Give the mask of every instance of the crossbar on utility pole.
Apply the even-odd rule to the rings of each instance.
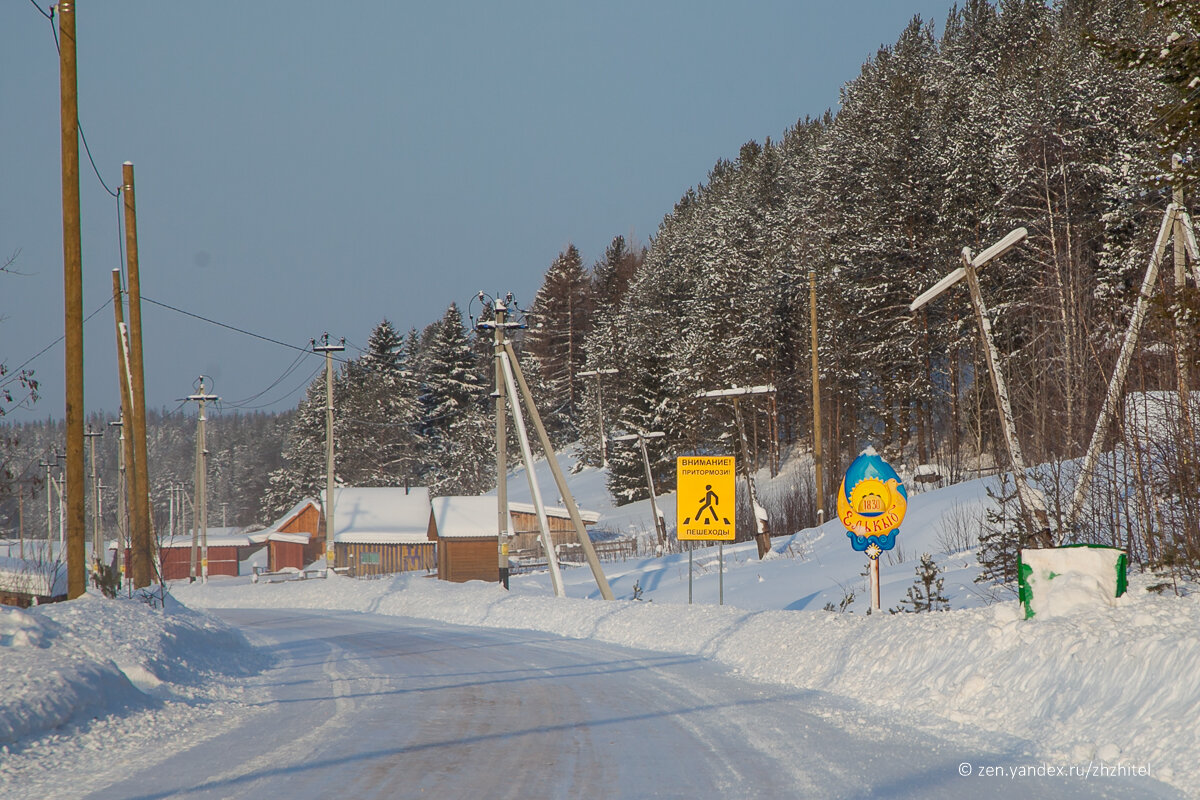
[[[326,472],[325,545],[326,569],[331,570],[335,567],[334,526],[334,486],[335,482],[333,416],[334,409],[333,400],[333,382],[332,353],[345,350],[344,339],[338,344],[331,344],[328,332],[322,335],[322,345],[317,345],[316,340],[312,340],[313,352],[324,353],[325,360],[326,408]]]

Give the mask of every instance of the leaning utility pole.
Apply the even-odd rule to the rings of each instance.
[[[133,518],[136,505],[133,483],[130,479],[130,471],[135,472],[136,457],[133,436],[126,434],[125,422],[133,417],[133,407],[131,357],[128,328],[124,320],[120,269],[113,269],[112,274],[113,306],[116,331],[121,415],[119,423],[109,423],[120,427],[121,478],[118,488],[120,501],[119,506],[120,524],[122,532],[122,557],[123,579],[133,589],[133,575],[140,556],[135,543]]]
[[[533,467],[532,456],[521,410],[522,400],[529,413],[560,495],[571,520],[581,547],[603,599],[612,600],[614,596],[601,567],[599,560],[557,460],[554,451],[510,342],[502,336],[496,336],[496,346],[500,348],[498,361],[505,380],[507,397],[511,399],[511,409],[526,463],[526,470],[538,517],[556,596],[565,595],[558,572],[557,557],[551,542],[543,504]],[[515,306],[510,293],[503,302],[495,305],[505,305],[505,318],[507,322],[507,307]],[[480,327],[488,327],[488,323],[481,323]],[[485,297],[481,291],[480,300]]]
[[[1006,443],[1021,508],[1034,533],[1046,547],[1052,544],[1048,515],[1042,495],[1028,481],[1025,461],[1016,435],[1015,424],[1006,383],[992,333],[988,310],[983,300],[977,277],[977,269],[1002,255],[1027,237],[1027,230],[1022,227],[1012,231],[995,244],[974,256],[969,248],[963,248],[961,255],[962,265],[914,300],[908,309],[914,312],[965,277],[968,285],[992,385],[994,396],[1000,415],[1001,429]]]
[[[1132,358],[1153,294],[1161,264],[1165,256],[1168,240],[1174,237],[1181,239],[1193,262],[1193,278],[1200,286],[1200,256],[1192,220],[1183,207],[1173,202],[1166,209],[1130,321],[1089,446],[1081,467],[1064,525],[1068,531],[1075,526],[1091,483],[1110,421],[1116,410]]]
[[[201,574],[203,582],[207,583],[208,577],[207,512],[206,479],[206,465],[208,452],[206,447],[205,428],[206,422],[205,405],[208,400],[217,401],[220,397],[205,393],[203,375],[199,380],[199,392],[185,398],[198,403],[197,452],[196,461],[196,488],[197,498],[195,502],[196,511],[194,515],[201,539]]]
[[[75,13],[72,0],[60,0],[56,8],[59,20],[60,89],[65,331],[65,385],[66,447],[67,451],[66,488],[68,516],[66,552],[67,595],[70,600],[86,593],[85,544],[86,527],[84,451],[83,302],[78,137],[78,114]]]
[[[133,463],[132,502],[130,507],[133,560],[133,588],[149,586],[153,579],[152,563],[153,559],[152,528],[149,503],[148,452],[146,423],[139,270],[133,164],[125,161],[122,168],[129,300],[130,389],[132,401],[129,417],[135,457]]]
[[[665,437],[665,433],[660,431],[646,432],[639,431],[633,434],[618,436],[613,439],[618,442],[636,440],[639,444],[643,462],[656,533],[659,544],[659,555],[665,553],[667,544],[665,521],[658,509],[651,467],[646,446],[645,439]]]
[[[333,416],[333,382],[332,353],[345,350],[343,338],[341,344],[333,345],[329,343],[329,335],[327,332],[323,334],[321,346],[316,344],[316,340],[310,341],[314,352],[325,353],[326,423],[326,478],[325,523],[326,569],[333,569],[335,565],[334,529],[334,488],[335,478]]]
[[[618,374],[618,369],[611,368],[609,369],[599,369],[584,371],[577,373],[577,377],[596,377],[597,399],[598,399],[599,437],[602,467],[608,468],[605,427],[604,423],[603,404],[602,381],[599,376]]]
[[[756,521],[755,538],[760,560],[770,551],[771,545],[767,513],[765,509],[759,504],[749,458],[749,446],[741,413],[739,401],[742,396],[762,394],[773,394],[776,388],[773,384],[744,388],[735,386],[729,389],[715,390],[697,393],[697,398],[732,398],[736,424],[738,429],[742,452],[743,475],[746,480],[753,513]]]
[[[504,344],[506,357],[503,361],[509,381],[514,380],[532,420],[547,462],[576,533],[578,539],[603,599],[614,600],[613,594],[578,510],[572,494],[559,465],[553,448],[511,344],[508,340]],[[509,386],[510,394],[514,395],[512,382]]]

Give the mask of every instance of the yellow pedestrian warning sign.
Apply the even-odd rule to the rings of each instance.
[[[735,537],[736,482],[735,459],[731,456],[693,456],[677,458],[677,539],[684,540],[734,541]]]

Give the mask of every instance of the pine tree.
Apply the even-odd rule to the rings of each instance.
[[[944,579],[941,575],[941,570],[930,554],[924,553],[916,570],[916,579],[913,585],[908,588],[906,599],[902,600],[898,607],[889,609],[890,613],[917,613],[949,610],[949,601],[943,592]]]

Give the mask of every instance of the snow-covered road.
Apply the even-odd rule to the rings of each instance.
[[[218,612],[277,657],[274,666],[249,679],[245,699],[251,709],[223,733],[201,741],[161,742],[173,755],[87,796],[94,798],[355,798],[462,797],[514,798],[989,797],[1036,789],[1055,797],[1110,797],[1155,795],[1145,781],[978,777],[981,767],[1030,767],[1034,760],[1017,752],[996,752],[995,739],[981,751],[866,717],[860,706],[828,695],[745,682],[707,659],[627,649],[598,641],[567,639],[536,632],[457,627],[403,618],[346,612],[257,609]],[[963,763],[972,765],[972,777],[959,775]],[[1167,798],[1179,795],[1158,784]]]

